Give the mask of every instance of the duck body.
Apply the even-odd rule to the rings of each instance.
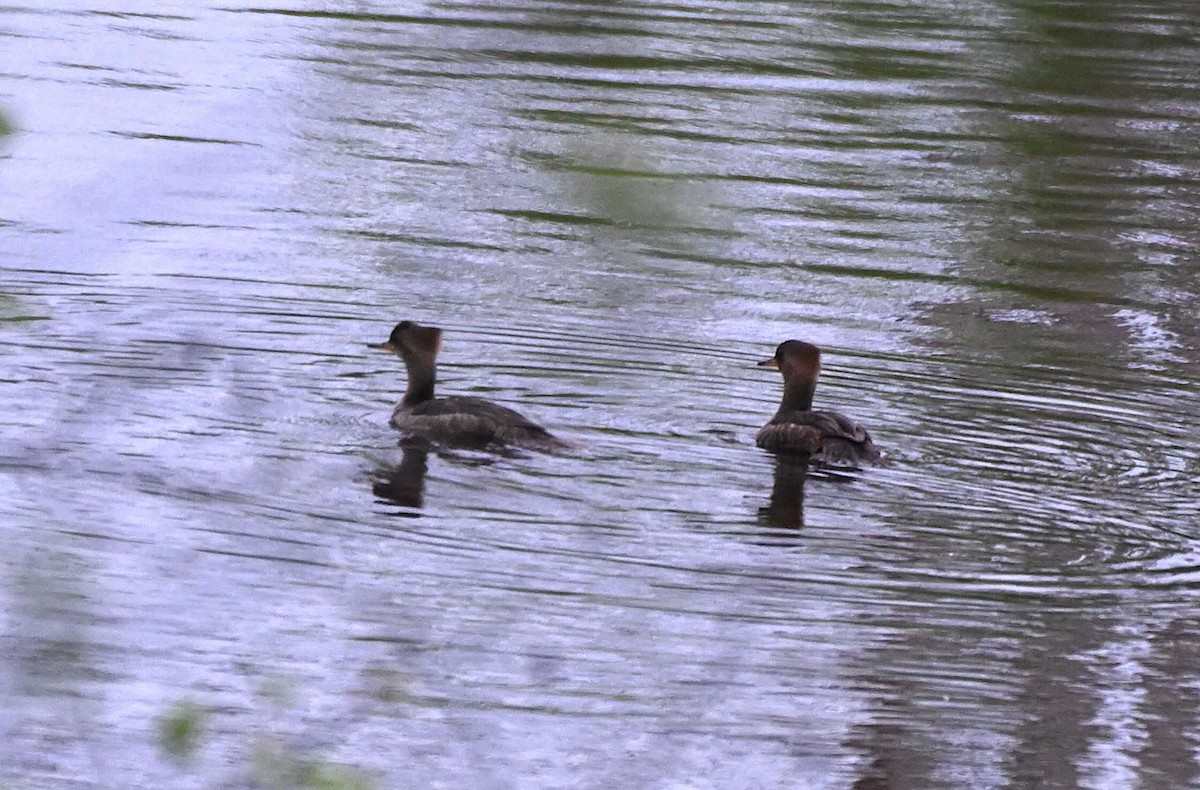
[[[372,348],[395,352],[405,364],[409,377],[404,396],[391,413],[390,424],[405,434],[437,443],[481,447],[491,444],[518,445],[545,449],[566,446],[548,431],[512,409],[478,397],[465,396],[435,397],[436,358],[440,349],[442,329],[401,321],[392,331],[387,341],[377,344],[369,344]]]
[[[558,440],[547,430],[514,410],[480,398],[465,395],[431,399],[412,405],[398,404],[391,415],[390,424],[398,430],[437,442],[476,445],[486,445],[493,442],[522,445],[558,445]]]
[[[756,435],[756,444],[764,449],[776,452],[802,453],[817,461],[833,465],[856,466],[862,461],[877,461],[880,455],[867,431],[850,417],[837,412],[820,410],[778,412]]]
[[[837,466],[857,466],[864,461],[875,462],[882,457],[865,428],[848,416],[834,411],[811,409],[812,400],[820,367],[820,351],[816,346],[799,340],[789,340],[779,345],[774,356],[758,365],[778,368],[784,377],[784,393],[778,411],[756,435],[756,444],[763,449],[781,454],[800,455],[817,462]]]

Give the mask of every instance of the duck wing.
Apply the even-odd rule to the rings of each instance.
[[[866,430],[850,417],[836,412],[806,410],[779,412],[755,435],[758,446],[771,451],[805,453],[827,463],[838,465],[855,465],[861,461],[875,461],[881,457]]]
[[[512,409],[480,398],[465,396],[454,396],[426,401],[406,410],[397,410],[392,417],[394,427],[435,441],[472,445],[485,445],[492,442],[551,445],[557,444],[558,440],[548,431]]]

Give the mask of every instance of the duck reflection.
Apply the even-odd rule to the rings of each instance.
[[[808,475],[808,456],[800,454],[780,453],[775,458],[773,483],[769,504],[759,510],[759,516],[767,525],[774,529],[794,530],[804,526],[804,514],[803,507],[805,483]]]
[[[456,465],[475,467],[484,467],[492,465],[502,458],[524,457],[518,449],[507,447],[467,450],[457,447],[453,448],[431,442],[421,437],[406,436],[399,443],[402,454],[399,464],[380,463],[371,475],[372,493],[379,499],[397,504],[409,510],[400,515],[416,515],[415,510],[420,510],[424,504],[424,492],[430,454],[435,454],[440,458]]]
[[[372,486],[372,493],[380,499],[392,502],[406,508],[419,509],[423,507],[425,481],[428,465],[429,446],[423,445],[409,445],[401,444],[403,455],[399,465],[384,465],[376,470]]]

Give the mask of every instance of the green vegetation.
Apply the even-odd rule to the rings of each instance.
[[[248,775],[253,786],[273,790],[373,790],[376,786],[374,778],[364,771],[351,766],[323,760],[304,752],[289,738],[268,731],[249,734]],[[193,764],[209,728],[210,709],[191,701],[180,700],[169,707],[156,721],[158,746],[163,753],[180,766]],[[293,705],[294,688],[290,683],[277,678],[268,681],[263,690],[263,700],[281,712]]]
[[[174,704],[158,721],[157,725],[159,745],[162,750],[180,763],[189,762],[193,757],[204,733],[209,711],[194,703],[183,700]]]
[[[264,740],[258,744],[253,762],[253,780],[256,785],[266,788],[299,788],[303,790],[373,790],[375,784],[367,774],[350,766],[302,758],[296,755],[281,743],[273,740]]]

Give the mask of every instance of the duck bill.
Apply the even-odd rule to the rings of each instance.
[[[368,343],[367,346],[372,349],[377,350],[393,352],[396,350],[394,345],[389,341],[385,341],[381,343]]]
[[[760,367],[768,367],[778,369],[779,367],[779,363],[775,357],[773,357],[760,361],[756,364]]]

